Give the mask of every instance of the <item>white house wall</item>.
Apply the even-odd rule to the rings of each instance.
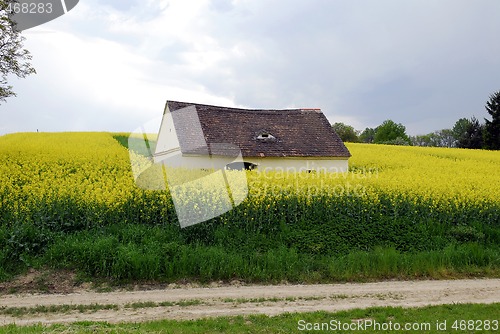
[[[175,152],[172,152],[169,154],[155,156],[155,162],[164,164],[169,167],[175,168],[198,169],[222,169],[228,164],[235,161],[235,158],[215,157],[209,158],[205,156],[185,156],[181,154],[180,149]],[[236,161],[242,161],[240,156],[240,160]]]
[[[292,172],[303,172],[313,170],[319,172],[344,172],[348,171],[348,159],[316,159],[270,158],[242,158],[237,158],[236,161],[242,161],[252,163],[257,165],[256,170],[263,172],[269,171]],[[155,157],[156,162],[164,161],[162,162],[171,167],[177,167],[191,169],[195,169],[199,168],[206,169],[221,169],[228,164],[236,160],[233,158],[216,157],[208,158],[204,156],[182,156],[180,149],[175,152]]]
[[[257,165],[257,170],[262,172],[275,170],[287,172],[300,172],[313,170],[319,172],[344,172],[348,171],[348,159],[343,159],[333,158],[329,159],[325,158],[318,159],[310,158],[277,158],[270,157],[266,158],[245,158],[244,162],[250,162]]]

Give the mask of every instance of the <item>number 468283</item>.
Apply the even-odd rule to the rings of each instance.
[[[32,3],[9,3],[7,7],[7,12],[14,14],[50,14],[53,10],[52,3],[38,3],[34,2]]]
[[[455,330],[466,331],[464,330],[477,331],[497,331],[499,328],[499,320],[455,320],[452,325],[451,328]]]

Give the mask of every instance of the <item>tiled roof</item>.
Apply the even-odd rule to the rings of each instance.
[[[177,110],[180,116],[183,108],[195,107],[201,126],[204,138],[212,154],[216,154],[213,143],[229,143],[239,147],[244,157],[350,157],[350,153],[340,138],[334,131],[324,114],[318,109],[257,110],[232,108],[172,101],[167,101],[168,110],[174,115]],[[173,117],[182,153],[207,153],[207,148],[196,151],[197,133],[189,126],[192,115],[187,118],[179,117]]]

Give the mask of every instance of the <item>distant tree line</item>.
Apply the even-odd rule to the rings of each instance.
[[[482,123],[474,117],[470,118],[462,118],[456,121],[453,128],[439,130],[425,135],[407,136],[405,126],[388,119],[375,128],[367,128],[362,131],[355,130],[352,126],[339,122],[332,126],[341,139],[346,142],[356,142],[399,145],[427,146],[440,147],[450,147],[498,150],[500,149],[500,90],[490,95],[489,99],[486,103],[485,107],[492,120],[487,119]]]

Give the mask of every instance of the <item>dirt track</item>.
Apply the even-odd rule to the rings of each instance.
[[[66,294],[33,294],[7,295],[0,297],[0,307],[34,307],[38,305],[66,305],[113,304],[118,306],[117,310],[88,311],[84,312],[74,311],[58,313],[41,313],[25,315],[21,317],[12,317],[8,315],[0,315],[0,325],[11,323],[23,324],[42,323],[56,323],[80,321],[135,322],[159,319],[194,319],[204,317],[250,314],[261,314],[274,315],[286,312],[303,312],[320,310],[331,311],[378,306],[394,306],[413,307],[429,305],[460,303],[489,303],[500,302],[500,279],[474,279],[472,280],[430,281],[394,281],[358,284],[292,285],[259,286],[255,285],[210,287],[204,288],[171,288],[159,290],[133,291],[122,291],[103,293],[88,291]],[[154,301],[154,306],[133,308],[126,304]],[[167,303],[171,306],[158,306],[159,303]]]

